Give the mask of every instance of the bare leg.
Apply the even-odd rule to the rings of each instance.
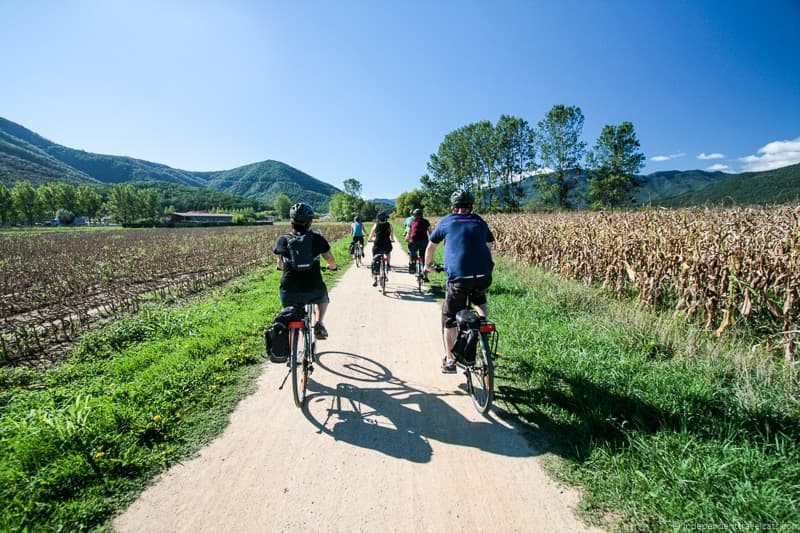
[[[443,345],[445,349],[445,353],[448,360],[453,360],[452,350],[455,344],[457,337],[457,327],[451,328],[443,328]]]
[[[477,313],[480,317],[485,318],[488,316],[488,309],[487,304],[482,304],[484,305],[475,306],[477,310]]]
[[[317,315],[317,323],[323,323],[323,319],[326,312],[327,311],[328,303],[321,303],[316,305]]]

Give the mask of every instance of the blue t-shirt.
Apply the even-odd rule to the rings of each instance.
[[[473,214],[449,214],[438,223],[430,237],[430,242],[439,243],[445,240],[445,268],[449,280],[470,276],[491,274],[494,264],[487,243],[493,242],[494,238],[487,224],[480,216]]]
[[[354,222],[351,226],[352,230],[352,236],[357,237],[363,237],[364,235],[364,231],[362,223],[358,222]]]

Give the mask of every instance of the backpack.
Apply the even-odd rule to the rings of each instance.
[[[313,240],[313,232],[306,232],[302,234],[285,234],[289,256],[284,258],[284,263],[288,265],[293,271],[306,271],[311,269],[314,263],[315,258],[312,252]]]
[[[304,314],[302,309],[294,307],[286,307],[277,315],[270,326],[264,332],[266,352],[271,362],[282,363],[288,360],[290,353],[289,331],[288,326],[289,322],[295,320],[301,320]]]

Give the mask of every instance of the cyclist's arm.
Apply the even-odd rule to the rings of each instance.
[[[377,224],[374,224],[371,229],[370,234],[368,238],[368,242],[372,242],[374,240]]]
[[[330,250],[322,254],[322,256],[325,260],[327,264],[328,269],[333,270],[337,270],[338,266],[334,257]]]
[[[390,230],[389,235],[390,242],[395,242],[394,234],[393,232],[393,228],[390,224],[389,226]]]
[[[425,251],[425,268],[429,271],[433,269],[433,262],[435,251],[438,245],[439,244],[434,242],[430,240]]]

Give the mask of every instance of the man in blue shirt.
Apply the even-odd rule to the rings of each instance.
[[[426,270],[431,270],[435,251],[439,243],[445,241],[444,261],[447,278],[445,301],[442,312],[443,344],[446,354],[442,362],[442,371],[446,373],[456,373],[456,366],[452,350],[457,338],[456,314],[467,307],[468,298],[476,307],[478,316],[487,317],[486,292],[492,281],[493,260],[488,244],[495,240],[485,221],[479,216],[472,213],[474,198],[468,190],[457,190],[451,196],[452,213],[442,219],[431,234],[425,255]]]

